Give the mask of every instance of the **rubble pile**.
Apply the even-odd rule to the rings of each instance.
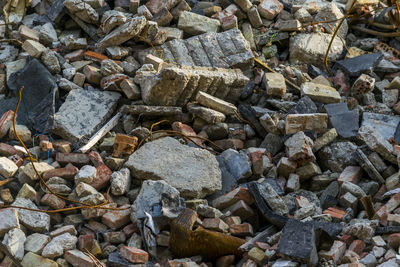
[[[291,267],[302,266],[383,267],[400,265],[400,37],[397,30],[400,23],[394,1],[310,0],[32,0],[3,1],[0,34],[0,266],[47,267],[90,266],[142,266]]]

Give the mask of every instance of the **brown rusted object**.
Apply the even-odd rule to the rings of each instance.
[[[246,242],[245,240],[225,234],[207,230],[200,226],[195,230],[192,229],[197,219],[197,213],[190,209],[185,209],[177,218],[172,221],[171,228],[170,249],[177,257],[188,257],[196,255],[200,255],[206,259],[214,259],[226,255],[232,255],[232,254],[240,256],[243,253],[238,250],[240,246]]]
[[[362,197],[360,200],[364,208],[364,209],[367,213],[368,217],[370,220],[374,217],[375,213],[375,210],[373,205],[372,198],[369,194],[368,196]]]
[[[117,158],[121,156],[131,155],[133,153],[138,141],[137,137],[128,136],[130,135],[117,134],[115,138],[113,149],[113,157],[117,157]]]

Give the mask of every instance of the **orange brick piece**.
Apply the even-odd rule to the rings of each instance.
[[[323,214],[328,214],[332,216],[332,217],[337,219],[340,220],[341,220],[346,213],[345,211],[335,208],[331,207],[323,211]]]
[[[139,263],[143,264],[147,262],[148,260],[148,253],[140,249],[132,247],[127,246],[123,246],[120,250],[120,255],[132,263]]]
[[[108,59],[108,57],[100,53],[99,53],[92,51],[86,51],[84,54],[86,58],[100,61],[107,59]]]
[[[135,148],[138,141],[138,137],[133,137],[126,135],[121,134],[117,134],[115,138],[113,149],[114,149],[113,153],[113,157],[119,157],[123,155],[130,155],[133,153],[134,149]]]

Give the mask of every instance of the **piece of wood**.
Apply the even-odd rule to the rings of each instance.
[[[126,108],[128,112],[134,115],[151,116],[169,116],[178,115],[182,114],[182,108],[180,107],[159,106],[136,105],[130,105],[132,106],[127,106]]]
[[[126,112],[126,108],[125,106],[120,109],[120,111],[113,117],[98,131],[91,137],[87,144],[78,149],[78,152],[85,153],[91,149],[100,139],[117,125],[119,120]]]

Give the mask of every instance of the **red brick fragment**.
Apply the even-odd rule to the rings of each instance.
[[[132,263],[139,263],[143,264],[147,262],[148,260],[148,254],[147,252],[137,248],[126,246],[122,246],[120,249],[120,255],[124,258]]]
[[[0,119],[0,139],[4,137],[8,132],[10,128],[12,125],[14,113],[12,110],[8,110],[10,111],[5,112]]]

